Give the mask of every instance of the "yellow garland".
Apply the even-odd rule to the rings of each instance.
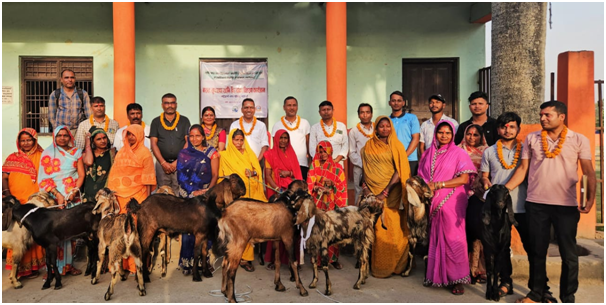
[[[511,165],[507,165],[506,161],[504,160],[503,153],[503,145],[500,139],[497,142],[497,152],[499,161],[503,167],[503,168],[508,170],[511,169],[515,168],[518,162],[521,150],[521,142],[516,140],[516,150],[513,161]]]
[[[286,116],[281,117],[281,121],[284,127],[289,131],[294,131],[298,129],[301,121],[299,116],[297,114],[297,122],[295,127],[293,128],[289,128],[286,122],[285,117]]]
[[[144,129],[145,128],[145,124],[142,120],[141,125]],[[126,125],[130,126],[132,124],[130,122]]]
[[[564,127],[559,137],[557,146],[552,153],[548,149],[547,136],[547,132],[546,130],[542,130],[541,135],[542,144],[543,152],[544,152],[546,157],[549,158],[554,158],[560,154],[561,152],[562,147],[565,141],[565,138],[567,134],[568,129],[564,124]]]
[[[256,125],[257,121],[256,117],[253,117],[253,121],[252,126],[249,132],[246,132],[243,125],[243,118],[242,116],[239,120],[239,124],[240,128],[246,136],[250,136],[252,133]]]
[[[361,127],[361,123],[358,123],[357,126],[357,128],[365,137],[370,138],[373,136],[372,129],[370,134],[366,134]]]
[[[106,133],[108,130],[109,122],[110,120],[108,116],[106,115],[105,114],[105,119],[104,119],[105,121],[104,128],[103,128]],[[93,117],[91,114],[89,121],[90,119],[90,122],[91,126],[95,126],[94,124]]]
[[[162,125],[164,129],[170,131],[174,130],[177,126],[180,118],[180,116],[179,112],[176,112],[176,118],[172,126],[170,127],[167,126],[164,121],[164,112],[163,112],[160,117],[160,120]]]
[[[213,138],[216,131],[217,125],[218,124],[214,123],[209,135],[205,135],[207,141]],[[206,131],[206,127],[204,127],[205,132]]]
[[[337,124],[336,120],[333,119],[333,129],[330,135],[326,132],[323,121],[320,122],[322,130],[323,130],[324,135],[328,138],[333,137],[336,132],[337,128]]]

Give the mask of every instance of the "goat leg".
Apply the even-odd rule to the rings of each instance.
[[[278,291],[284,291],[286,290],[285,286],[281,283],[280,275],[280,271],[281,263],[280,256],[279,247],[273,246],[275,256],[274,257],[275,276],[274,279],[275,290]],[[279,244],[279,241],[273,241],[272,244],[273,245]]]
[[[229,267],[227,271],[227,288],[226,292],[228,300],[228,302],[233,303],[237,302],[235,295],[235,280],[238,266],[243,253],[243,249],[240,251],[235,251],[234,256],[230,258]]]
[[[91,284],[94,285],[98,282],[102,268],[100,267],[102,264],[105,258],[105,245],[103,242],[99,242],[101,243],[99,247],[98,248],[98,267],[100,268],[97,268],[96,272],[91,280]]]
[[[329,277],[328,270],[328,266],[323,264],[322,269],[325,275],[326,283],[326,288],[325,295],[329,296],[330,295],[332,294],[331,283]]]
[[[208,239],[204,238],[201,243],[201,260],[202,270],[202,275],[207,278],[212,278],[213,276],[212,272],[210,271],[210,267],[208,263]]]
[[[222,275],[221,292],[226,298],[227,296],[227,271],[229,267],[229,260],[227,255],[223,258],[222,267]]]
[[[317,255],[318,254],[314,252],[316,251],[310,251],[311,257],[311,262],[313,269],[313,277],[312,281],[309,285],[308,287],[313,289],[317,287],[318,277]]]
[[[110,250],[110,256],[112,261],[111,264],[110,270],[111,276],[111,280],[107,291],[105,295],[104,296],[105,301],[109,301],[111,297],[111,296],[114,292],[114,287],[118,280],[118,277],[120,272],[122,268],[121,269],[122,260],[120,256],[117,257],[113,255],[111,249]]]
[[[203,238],[200,234],[196,234],[195,237],[194,253],[193,272],[193,281],[195,282],[199,282],[203,281],[199,273],[199,268],[198,266],[200,258],[201,252],[202,242]],[[206,259],[204,259],[204,265],[206,265]]]
[[[406,277],[408,277],[410,274],[414,260],[414,251],[416,247],[416,243],[414,243],[410,245],[409,256],[410,259],[408,265],[405,270],[401,275],[401,276]]]
[[[45,247],[46,254],[47,276],[47,278],[42,287],[42,291],[43,290],[50,288],[50,286],[53,280],[54,276],[54,267],[56,263],[57,248],[53,245],[51,245],[46,248]]]
[[[18,253],[19,251],[12,250],[12,255],[13,262],[12,266],[12,269],[10,273],[9,278],[11,282],[13,285],[14,289],[19,289],[23,287],[22,283],[18,280],[17,276],[17,272],[20,264],[20,261],[23,255],[22,253]]]
[[[284,243],[289,259],[289,263],[290,269],[293,274],[295,278],[296,287],[298,288],[301,296],[308,296],[308,293],[301,281],[298,269],[298,261],[296,260],[295,249],[295,243],[292,241],[285,241]],[[276,255],[278,262],[279,260],[279,255]]]
[[[143,279],[142,272],[142,262],[140,258],[140,256],[136,256],[135,259],[136,271],[139,293],[140,296],[145,296],[146,294],[145,284]],[[139,248],[139,253],[141,253],[140,249]]]
[[[259,263],[262,267],[265,264],[264,257],[266,251],[267,243],[268,242],[261,242],[259,246]]]
[[[96,273],[97,263],[97,259],[96,255],[98,254],[98,249],[97,251],[98,244],[95,240],[88,237],[85,237],[87,253],[87,266],[85,270],[84,276],[86,276],[91,275],[91,279],[93,278]]]

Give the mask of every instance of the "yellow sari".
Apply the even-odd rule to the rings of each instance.
[[[409,254],[407,216],[407,200],[405,182],[410,176],[410,169],[405,148],[398,140],[393,124],[387,116],[380,116],[375,121],[374,130],[377,131],[379,122],[384,119],[388,119],[392,127],[386,144],[377,137],[376,133],[361,150],[365,183],[372,193],[377,197],[387,187],[393,175],[397,171],[400,177],[400,183],[395,185],[384,202],[383,213],[375,225],[375,241],[373,245],[371,271],[374,277],[383,278],[402,273],[407,265]],[[404,205],[404,210],[400,210],[400,203]],[[386,231],[383,226],[387,227]]]

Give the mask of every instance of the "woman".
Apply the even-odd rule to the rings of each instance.
[[[208,106],[203,108],[202,113],[203,124],[205,137],[208,145],[214,147],[218,152],[225,150],[226,142],[226,133],[224,129],[218,127],[215,120],[215,112],[214,107]]]
[[[228,176],[234,173],[240,175],[246,186],[246,192],[245,197],[267,202],[267,199],[264,193],[261,168],[256,155],[249,146],[241,129],[235,129],[230,132],[228,139],[228,144],[226,149],[220,153],[221,157],[220,159],[219,176],[223,177]],[[240,266],[250,273],[255,270],[252,264],[254,257],[253,247],[249,243],[244,252]]]
[[[27,202],[30,195],[39,191],[38,182],[38,173],[41,157],[43,150],[38,143],[37,132],[31,128],[24,128],[19,133],[16,141],[18,150],[7,157],[2,167],[2,197],[13,195],[22,205]],[[38,276],[38,270],[45,266],[45,255],[44,248],[34,243],[23,256],[17,271],[17,277],[23,277],[34,278]],[[6,259],[6,270],[12,270],[13,259],[12,258],[12,250],[8,248]]]
[[[453,137],[454,126],[449,121],[440,121],[435,129],[433,142],[429,149],[423,153],[419,166],[419,176],[423,178],[434,192],[430,209],[430,240],[427,271],[424,286],[449,287],[454,295],[462,295],[464,291],[463,284],[469,283],[469,267],[467,257],[467,244],[465,234],[465,216],[467,201],[465,186],[468,182],[470,174],[476,171],[470,158],[466,152],[454,144]]]
[[[111,144],[105,131],[101,128],[93,127],[89,130],[90,136],[85,138],[85,151],[83,155],[84,163],[86,167],[86,175],[84,183],[84,189],[83,202],[95,202],[96,195],[99,190],[107,186],[107,179],[113,162],[114,156],[110,149],[111,148]]]
[[[116,197],[120,206],[120,213],[123,214],[127,212],[126,208],[131,198],[136,199],[140,204],[148,197],[156,183],[155,171],[151,153],[144,145],[144,130],[142,126],[137,124],[130,124],[123,132],[123,146],[116,155],[109,177],[108,187],[115,192]],[[136,268],[133,257],[129,257],[128,259],[123,261],[124,269],[130,271],[132,275],[136,272]]]
[[[315,201],[317,208],[327,211],[333,210],[337,207],[343,207],[347,206],[347,186],[346,177],[343,169],[340,164],[334,162],[332,157],[333,147],[329,141],[324,140],[318,143],[315,155],[309,170],[307,180],[309,191]],[[338,262],[339,252],[338,246],[329,246],[328,249],[329,262],[337,269],[341,269],[342,265]]]
[[[289,133],[285,130],[278,130],[274,136],[274,145],[272,149],[266,151],[264,155],[265,159],[265,176],[267,184],[272,188],[267,188],[267,197],[269,198],[277,193],[273,190],[278,190],[282,192],[287,189],[289,184],[294,180],[302,180],[302,175],[296,153],[290,143]],[[268,269],[274,269],[274,259],[273,242],[268,240],[265,255],[265,260],[269,262]],[[288,264],[289,260],[286,250],[282,242],[279,245],[280,257],[282,264]]]
[[[208,145],[204,133],[203,126],[196,124],[190,127],[188,134],[188,146],[179,153],[177,161],[177,178],[179,185],[179,196],[185,198],[190,198],[204,194],[207,190],[215,185],[218,177],[219,161],[219,154],[214,147]],[[193,266],[195,238],[192,234],[182,234],[179,264],[183,271],[184,275],[190,275]]]
[[[79,191],[83,184],[85,175],[84,166],[82,158],[82,151],[74,146],[74,139],[70,131],[66,126],[60,125],[54,130],[53,137],[53,144],[46,148],[42,154],[38,176],[40,189],[49,193],[55,198],[58,205],[64,205],[68,209],[80,204],[81,202]],[[73,249],[71,240],[67,240],[59,244],[58,251],[57,265],[62,275],[69,273],[72,275],[78,275],[82,272],[72,265],[72,253]]]
[[[475,195],[474,190],[478,189],[477,185],[480,181],[477,173],[480,167],[483,153],[488,147],[484,136],[482,127],[473,123],[467,127],[464,133],[464,139],[458,146],[464,149],[470,157],[477,172],[469,174],[469,182],[466,186],[466,190],[469,197],[466,215],[466,224],[467,228],[466,233],[468,245],[470,272],[472,284],[486,282],[486,270],[482,244],[480,240],[480,232],[475,232],[469,229],[480,227],[481,213],[483,202],[481,198],[483,192]],[[475,227],[472,222],[478,223]]]
[[[410,170],[406,150],[398,139],[391,120],[385,116],[380,116],[375,120],[374,135],[361,150],[361,156],[363,161],[364,183],[364,193],[371,193],[376,196],[377,200],[383,207],[383,214],[377,221],[375,225],[375,241],[373,245],[371,270],[373,277],[385,278],[395,274],[401,274],[405,269],[409,260],[409,254],[407,216],[405,208],[407,201],[405,182],[410,176]]]

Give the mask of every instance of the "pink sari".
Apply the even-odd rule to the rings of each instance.
[[[423,284],[437,287],[441,287],[470,282],[465,225],[466,210],[468,201],[464,185],[453,188],[445,188],[435,191],[430,210],[430,239],[427,274]],[[423,154],[419,165],[418,175],[428,182],[448,181],[462,174],[476,173],[476,169],[467,153],[462,149],[456,146],[453,141],[440,148],[436,135],[442,122],[448,124],[454,132],[454,127],[449,121],[440,121],[435,129],[433,145]]]

